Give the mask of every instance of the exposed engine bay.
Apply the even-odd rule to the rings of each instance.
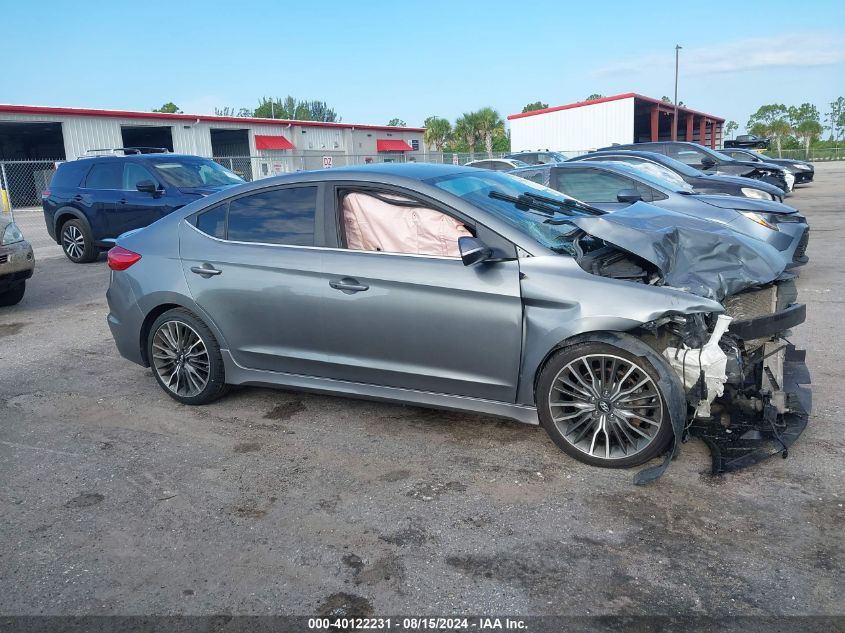
[[[680,438],[697,437],[705,441],[712,453],[712,473],[718,474],[748,466],[776,454],[787,456],[789,447],[805,429],[811,407],[810,378],[804,362],[804,352],[795,349],[788,339],[790,329],[805,320],[805,306],[798,302],[794,275],[777,270],[774,278],[755,284],[747,280],[739,291],[727,284],[709,296],[721,296],[724,313],[670,314],[644,325],[640,337],[663,356],[678,376],[686,395],[687,415]],[[670,287],[663,270],[653,262],[586,233],[576,237],[573,242],[580,267],[591,274],[638,283]],[[694,294],[705,294],[692,285],[681,289]],[[697,281],[704,279],[690,267]],[[718,272],[711,262],[711,272]]]

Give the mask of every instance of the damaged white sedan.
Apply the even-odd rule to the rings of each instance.
[[[110,253],[109,324],[121,355],[151,370],[167,395],[185,404],[206,404],[223,395],[230,384],[267,385],[490,414],[542,425],[561,450],[596,467],[632,467],[666,454],[662,463],[637,474],[639,484],[659,476],[687,434],[703,439],[712,448],[714,472],[725,472],[785,451],[806,426],[809,403],[803,357],[785,340],[789,329],[805,319],[783,256],[770,245],[725,226],[640,203],[609,215],[544,187],[510,175],[447,165],[407,164],[324,170],[266,179],[206,197],[171,214],[147,228],[121,236]]]

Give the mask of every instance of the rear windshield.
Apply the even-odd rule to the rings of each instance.
[[[185,188],[219,187],[240,184],[246,182],[235,174],[212,160],[195,159],[189,160],[154,161],[150,163],[166,182],[174,187]]]

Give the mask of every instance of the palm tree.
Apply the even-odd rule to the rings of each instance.
[[[471,161],[474,157],[474,152],[475,144],[479,136],[479,131],[478,118],[476,113],[473,112],[469,113],[465,113],[457,119],[454,128],[454,136],[463,140],[467,145]]]
[[[434,146],[437,152],[442,152],[446,144],[450,139],[452,135],[452,128],[451,124],[447,119],[436,116],[432,116],[425,119],[424,124],[425,130],[424,137],[424,141],[429,147]]]
[[[807,119],[799,124],[794,130],[797,136],[805,141],[805,157],[809,159],[809,153],[811,142],[819,137],[823,131],[823,127],[817,120]]]
[[[494,134],[504,134],[504,122],[497,111],[490,107],[484,107],[474,113],[476,118],[478,134],[484,141],[485,147],[488,157],[492,157],[492,147]]]
[[[790,135],[793,131],[792,127],[786,119],[782,118],[779,118],[772,121],[768,126],[768,135],[775,139],[779,159],[782,155],[782,139]]]

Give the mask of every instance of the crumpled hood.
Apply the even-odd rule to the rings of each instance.
[[[721,302],[726,297],[753,286],[773,282],[784,270],[787,263],[777,250],[765,243],[737,232],[727,226],[638,202],[622,210],[599,216],[571,218],[571,222],[584,232],[649,261],[659,270],[666,285]]]
[[[734,196],[703,194],[705,195],[695,195],[694,199],[698,200],[719,208],[728,209],[757,211],[764,213],[771,213],[789,215],[797,213],[798,210],[785,204],[773,201]]]

